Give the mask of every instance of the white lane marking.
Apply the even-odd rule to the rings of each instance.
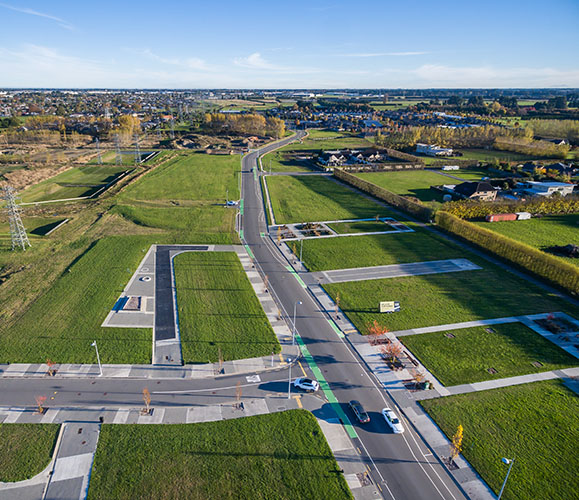
[[[262,382],[257,382],[255,383],[251,383],[232,386],[214,388],[204,389],[192,389],[188,390],[168,391],[152,391],[152,394],[185,394],[194,393],[211,392],[218,391],[235,389],[238,387],[247,387],[256,385]],[[266,383],[287,382],[288,378],[282,378],[284,379],[270,380],[266,381]]]
[[[261,380],[260,376],[256,374],[257,375],[247,376],[246,377],[247,382],[252,383],[257,383],[261,382]]]

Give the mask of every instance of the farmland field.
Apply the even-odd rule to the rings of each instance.
[[[400,340],[426,367],[444,385],[457,385],[560,369],[578,365],[579,361],[562,349],[521,323],[510,323],[484,327],[478,327],[456,330],[405,336],[401,336]],[[489,373],[488,368],[492,368],[498,372],[494,374]],[[541,363],[541,367],[536,367],[532,363],[537,361]]]
[[[224,203],[228,192],[229,199],[239,199],[239,185],[240,159],[238,155],[214,156],[201,153],[190,153],[177,156],[148,173],[129,186],[122,194],[122,199],[143,200],[185,200],[193,202],[206,202],[210,201]]]
[[[23,202],[33,202],[80,197],[89,196],[95,193],[100,188],[113,181],[121,174],[127,170],[127,167],[105,166],[84,166],[80,167],[74,167],[61,173],[54,177],[44,180],[22,192],[22,198]]]
[[[453,245],[438,235],[427,231],[413,223],[405,222],[406,225],[416,231],[411,233],[393,233],[389,234],[316,239],[304,240],[303,245],[302,257],[305,265],[312,271],[374,266],[448,259],[465,257],[464,251]],[[296,242],[290,242],[290,246],[295,246],[299,253],[299,247]]]
[[[382,216],[392,216],[391,211],[372,201],[329,179],[316,176],[291,177],[287,176],[271,176],[266,179],[276,223],[285,223],[364,218],[371,218],[377,215]]]
[[[205,253],[181,253],[174,260],[180,330],[183,356],[185,362],[205,363],[219,361],[219,349],[223,360],[241,359],[268,355],[274,352],[279,352],[280,348],[272,328],[235,252],[209,252]]]
[[[552,500],[566,500],[577,497],[579,489],[579,456],[575,447],[579,439],[579,400],[576,394],[564,386],[560,380],[553,380],[422,401],[422,405],[449,438],[455,433],[459,424],[464,426],[463,455],[497,494],[500,489],[508,467],[500,461],[501,457],[516,458],[503,496],[505,500],[540,498]]]
[[[87,499],[158,499],[183,498],[198,500],[211,498],[228,499],[299,499],[330,498],[338,500],[353,498],[314,416],[302,409],[216,422],[168,425],[104,425],[101,430]],[[307,480],[303,479],[306,470]]]
[[[565,311],[577,318],[578,310],[561,299],[526,281],[487,262],[468,256],[470,260],[484,267],[480,270],[353,282],[329,284],[323,286],[334,299],[339,292],[341,307],[362,333],[367,333],[368,326],[375,320],[392,331],[484,319],[559,311]],[[394,314],[382,315],[378,312],[379,301],[394,300],[401,302],[401,311]]]
[[[60,426],[56,424],[0,424],[0,482],[13,482],[28,479],[41,472],[47,467],[51,459]]]
[[[571,214],[567,215],[557,215],[545,216],[541,218],[533,218],[529,220],[495,222],[491,223],[483,222],[475,222],[475,224],[522,242],[541,250],[545,249],[552,246],[564,246],[568,244],[572,244],[579,245],[579,214]],[[579,267],[579,259],[559,256],[557,257]]]
[[[32,305],[9,320],[4,319],[0,334],[0,363],[44,363],[48,358],[57,363],[95,363],[95,354],[91,344],[96,338],[103,363],[151,363],[151,329],[111,328],[101,328],[101,324],[121,293],[151,243],[162,242],[158,236],[135,237],[109,237],[97,241],[60,276],[52,287],[47,289]]]

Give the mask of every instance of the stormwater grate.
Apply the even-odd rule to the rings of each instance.
[[[534,361],[533,360],[532,365],[538,368],[540,368],[544,365],[540,362],[538,361]]]
[[[492,328],[489,327],[484,329],[486,333],[492,334],[497,332]]]
[[[445,335],[444,333],[445,337],[450,338],[450,339],[455,338],[455,335],[451,333],[445,333]]]
[[[496,369],[492,368],[488,368],[487,370],[489,374],[496,374],[499,372]]]

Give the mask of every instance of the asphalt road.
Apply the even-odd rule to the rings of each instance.
[[[300,300],[303,304],[297,307],[296,328],[337,398],[349,415],[346,405],[349,400],[356,399],[362,403],[371,416],[371,423],[362,425],[354,424],[359,437],[355,441],[371,468],[374,479],[380,484],[385,498],[414,500],[421,499],[461,499],[465,497],[442,465],[435,459],[419,437],[405,421],[406,432],[402,435],[394,435],[390,433],[379,412],[385,406],[394,407],[394,403],[379,386],[345,341],[338,337],[315,301],[286,268],[287,263],[274,243],[268,238],[262,237],[260,233],[267,233],[260,185],[252,171],[256,166],[257,156],[276,146],[246,155],[242,163],[244,211],[242,221],[245,243],[250,247],[261,270],[267,275],[270,288],[287,313],[292,318],[295,303]]]

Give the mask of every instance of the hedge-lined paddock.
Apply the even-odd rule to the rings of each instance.
[[[439,227],[472,243],[483,249],[511,262],[528,271],[573,294],[579,293],[579,270],[574,266],[530,246],[463,220],[454,215],[441,211],[436,214],[436,222]]]
[[[430,208],[414,202],[404,197],[391,192],[377,185],[344,171],[335,168],[334,175],[336,178],[394,206],[424,221],[430,221],[434,213]]]
[[[579,196],[573,196],[554,198],[534,198],[527,201],[499,202],[481,202],[464,200],[448,202],[444,206],[444,211],[463,219],[477,218],[492,214],[498,214],[518,212],[530,212],[534,214],[543,214],[562,215],[566,214],[579,213]]]

